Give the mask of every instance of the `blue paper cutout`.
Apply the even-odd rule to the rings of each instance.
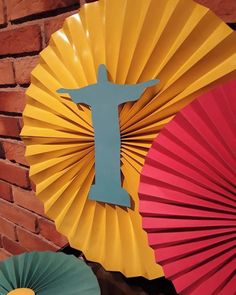
[[[76,103],[82,103],[91,107],[92,113],[92,120],[94,129],[95,141],[95,184],[90,188],[89,199],[111,204],[129,207],[131,206],[129,194],[127,192],[121,185],[120,164],[120,150],[121,146],[119,122],[118,110],[118,106],[123,103],[130,101],[135,101],[139,99],[145,88],[156,85],[160,80],[152,80],[134,85],[121,85],[112,83],[108,80],[106,66],[104,65],[100,65],[98,71],[98,82],[83,88],[77,89],[59,89],[57,93],[68,93],[73,101]]]

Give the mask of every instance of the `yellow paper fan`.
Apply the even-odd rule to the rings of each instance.
[[[140,216],[138,210],[138,188],[140,173],[148,149],[152,141],[163,126],[182,108],[210,86],[236,75],[236,36],[232,30],[207,9],[189,0],[102,0],[86,5],[76,14],[67,19],[62,29],[52,35],[49,46],[41,52],[39,65],[32,71],[32,83],[27,92],[28,99],[24,114],[24,126],[22,135],[27,148],[26,155],[31,167],[30,175],[36,186],[36,194],[44,203],[46,214],[55,221],[58,231],[67,236],[72,247],[82,250],[88,259],[99,262],[108,270],[120,271],[128,277],[141,276],[151,279],[163,275],[162,268],[155,263],[153,251],[148,246],[146,234],[142,229]],[[126,209],[89,200],[88,193],[94,178],[94,147],[93,132],[90,109],[83,105],[75,105],[69,97],[61,97],[55,91],[60,88],[80,88],[96,82],[97,77],[96,72],[100,64],[105,64],[110,75],[109,80],[121,84],[132,84],[156,78],[160,79],[161,83],[145,92],[137,102],[124,104],[120,109],[120,122],[122,145],[121,154],[123,185],[132,198],[132,209]]]

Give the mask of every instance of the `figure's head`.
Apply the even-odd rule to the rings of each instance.
[[[106,66],[104,64],[100,64],[98,68],[98,73],[97,77],[98,83],[103,83],[108,82],[108,78]]]

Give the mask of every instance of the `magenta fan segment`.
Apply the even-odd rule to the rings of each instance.
[[[226,295],[235,294],[236,286],[236,181],[236,81],[232,81],[211,91],[193,102],[176,115],[174,119],[164,128],[154,141],[147,155],[142,172],[139,190],[140,204],[140,212],[143,219],[143,227],[148,234],[149,245],[155,250],[156,261],[163,266],[166,277],[172,280],[179,294],[203,295]]]

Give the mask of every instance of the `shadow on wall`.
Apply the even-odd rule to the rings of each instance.
[[[101,290],[101,295],[164,295],[177,295],[177,294],[173,285],[172,282],[164,278],[164,277],[153,280],[149,280],[142,277],[131,278],[127,278],[118,272],[114,272],[106,271],[100,264],[86,261],[89,266],[91,266],[99,282]],[[86,260],[83,256],[81,252],[68,246],[66,247],[58,251],[60,251],[70,255],[74,255],[80,259]]]

